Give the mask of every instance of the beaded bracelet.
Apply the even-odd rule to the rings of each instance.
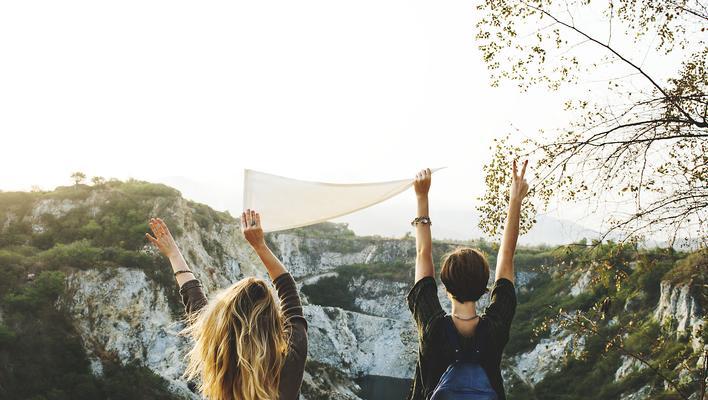
[[[416,217],[411,223],[412,226],[415,226],[419,224],[419,223],[422,224],[431,226],[432,224],[431,219],[427,216],[423,216],[419,217]]]

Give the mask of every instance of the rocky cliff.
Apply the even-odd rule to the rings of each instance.
[[[292,273],[302,290],[309,330],[309,358],[302,394],[303,399],[357,399],[364,395],[367,376],[406,380],[412,378],[417,351],[417,337],[404,298],[412,284],[412,268],[415,251],[414,240],[355,236],[342,225],[328,225],[269,235],[268,242]],[[175,285],[156,276],[155,265],[141,265],[139,257],[136,262],[68,268],[65,295],[57,301],[57,307],[69,314],[96,376],[103,373],[103,364],[108,360],[124,364],[135,363],[145,366],[167,381],[172,392],[184,398],[195,398],[181,377],[188,340],[178,334],[183,327]],[[512,399],[515,386],[522,391],[542,390],[551,378],[562,375],[568,363],[593,349],[593,342],[573,339],[570,332],[555,324],[540,335],[531,331],[541,321],[537,311],[565,302],[579,308],[591,306],[598,286],[590,267],[564,277],[556,277],[546,272],[550,266],[539,262],[547,269],[518,267],[517,288],[526,304],[517,310],[518,330],[510,344],[504,367]],[[255,256],[240,235],[237,221],[227,215],[213,212],[179,197],[143,196],[140,201],[142,217],[159,216],[167,220],[189,264],[210,294],[236,280],[252,275],[266,277]],[[694,352],[699,353],[705,344],[703,336],[705,320],[702,293],[685,284],[662,281],[659,289],[660,295],[649,316],[662,324],[674,324],[672,330],[676,340],[688,339]],[[80,198],[38,198],[25,213],[7,211],[1,214],[0,225],[7,229],[19,221],[29,225],[35,236],[52,230],[50,224],[79,212],[96,219],[122,195],[115,190],[92,190]],[[609,382],[623,382],[646,371],[632,359],[617,359],[612,364]],[[647,398],[655,386],[648,383],[631,392],[623,393],[624,398]],[[138,244],[135,251],[151,259],[160,258],[150,246]],[[436,258],[458,244],[436,243]],[[446,308],[450,306],[442,287],[438,295]],[[631,300],[622,305],[630,310]],[[479,308],[487,307],[484,299]],[[641,311],[648,307],[633,306]]]
[[[687,338],[690,342],[694,350],[699,351],[705,343],[702,343],[702,334],[704,330],[706,321],[705,318],[706,315],[699,302],[701,295],[700,291],[703,290],[703,297],[705,294],[705,288],[701,288],[688,282],[680,283],[677,284],[670,281],[662,281],[660,287],[661,296],[657,305],[654,316],[658,320],[660,324],[668,326],[670,330],[676,333],[677,338]]]
[[[188,345],[187,339],[178,334],[184,326],[174,304],[168,304],[168,291],[177,291],[176,287],[164,286],[150,279],[141,266],[132,265],[113,268],[88,268],[71,272],[67,279],[67,294],[58,304],[72,316],[95,372],[101,374],[101,359],[115,359],[122,363],[139,362],[167,380],[175,392],[183,396],[192,396],[181,376],[184,367],[183,358]],[[365,313],[307,304],[304,309],[309,323],[310,351],[309,358],[318,368],[308,368],[308,385],[333,384],[320,376],[333,370],[351,380],[345,384],[353,399],[358,388],[353,378],[369,375],[409,378],[412,374],[416,339],[401,297],[408,288],[400,283],[388,287],[384,281],[367,281],[364,285],[361,307],[369,311]],[[253,253],[241,237],[237,221],[230,219],[216,223],[206,230],[195,222],[194,211],[186,200],[178,199],[162,209],[158,199],[151,209],[150,215],[158,215],[171,221],[173,231],[178,232],[176,239],[196,275],[210,293],[248,275],[266,277],[265,271],[258,266]],[[337,241],[326,237],[309,238],[296,234],[277,234],[268,239],[298,282],[312,282],[341,266],[393,261],[410,255],[411,243],[394,240],[353,240],[355,248],[337,249]],[[95,214],[109,199],[98,192],[81,201],[47,199],[39,201],[27,218],[35,232],[43,232],[42,217],[48,214],[60,219],[73,210],[81,208]],[[307,388],[304,392],[328,392],[334,388]],[[153,255],[154,249],[146,245],[141,251]]]

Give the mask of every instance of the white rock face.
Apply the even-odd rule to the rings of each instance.
[[[588,270],[583,273],[572,287],[570,292],[572,296],[577,296],[585,292],[589,287],[592,281],[592,274],[591,270]]]
[[[660,285],[660,299],[654,314],[655,317],[660,324],[675,324],[675,328],[678,338],[688,335],[694,350],[697,351],[705,345],[702,341],[700,335],[702,328],[706,326],[706,320],[704,312],[701,308],[695,296],[692,292],[689,284],[682,284],[674,285],[668,281],[662,281]]]
[[[103,376],[103,365],[101,360],[97,357],[89,358],[89,360],[91,373],[95,376]]]
[[[621,356],[622,363],[615,373],[615,381],[619,381],[623,379],[631,373],[640,371],[646,368],[646,366],[638,360],[634,358],[626,356]]]
[[[516,356],[511,359],[514,371],[519,378],[531,387],[540,382],[549,373],[554,372],[558,372],[564,363],[568,355],[577,355],[584,349],[584,337],[577,341],[567,332],[561,329],[556,325],[551,326],[551,337],[541,339],[537,345],[530,351]]]
[[[400,378],[412,378],[417,354],[417,337],[411,321],[407,322],[346,311],[337,308],[310,305],[305,307],[305,315],[309,325],[308,333],[309,343],[309,359],[329,365],[354,377],[366,375],[376,375]]]
[[[360,386],[350,379],[343,381],[339,379],[331,373],[318,370],[311,374],[307,369],[304,374],[299,400],[308,400],[308,395],[312,398],[320,399],[325,397],[329,400],[362,400],[357,394],[360,390]]]
[[[651,387],[647,385],[634,392],[626,394],[622,394],[622,395],[619,400],[640,400],[649,399],[650,397],[649,398],[651,391]]]
[[[100,374],[102,370],[97,359],[112,358],[124,364],[136,361],[146,366],[167,380],[175,390],[184,395],[190,394],[185,382],[180,377],[184,370],[184,357],[188,343],[186,338],[176,335],[184,326],[173,319],[163,290],[148,279],[143,271],[125,268],[79,271],[67,277],[67,289],[72,295],[61,304],[70,314],[81,337],[95,373]]]
[[[349,286],[350,291],[357,294],[355,301],[355,305],[366,314],[374,315],[404,321],[411,321],[411,314],[405,302],[404,297],[411,285],[398,282],[394,282],[379,280],[368,280],[361,276],[353,279]]]
[[[42,215],[49,214],[55,217],[60,217],[66,214],[73,209],[81,205],[84,202],[79,202],[67,199],[60,200],[56,199],[44,199],[37,202],[34,207],[31,214],[33,219],[39,219]],[[92,199],[87,199],[87,201],[94,201],[95,197]]]
[[[282,262],[287,265],[290,272],[296,279],[313,274],[319,274],[330,271],[344,265],[363,264],[378,262],[388,262],[406,260],[411,259],[411,253],[415,248],[414,242],[407,241],[379,239],[373,240],[369,244],[365,243],[352,251],[334,251],[330,250],[336,247],[336,240],[324,238],[305,238],[292,233],[275,233],[270,237],[279,251]]]
[[[328,272],[321,274],[312,276],[308,276],[307,278],[300,279],[297,283],[300,285],[312,285],[317,284],[322,278],[336,277],[340,275],[336,272]]]
[[[526,286],[538,275],[536,272],[522,271],[516,271],[515,276],[515,285],[518,287]],[[493,273],[493,269],[490,273],[490,280],[493,284],[494,271]]]

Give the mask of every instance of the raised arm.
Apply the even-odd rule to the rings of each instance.
[[[434,277],[434,267],[432,253],[432,249],[431,226],[429,216],[428,194],[431,184],[431,177],[432,173],[430,169],[421,170],[416,176],[414,185],[417,201],[417,214],[414,222],[416,233],[416,249],[417,251],[415,273],[415,283],[427,276]]]
[[[250,209],[242,213],[241,220],[241,225],[244,236],[255,251],[263,263],[270,277],[274,281],[287,271],[283,265],[272,252],[266,244],[260,220],[260,214]]]
[[[528,191],[529,187],[525,177],[528,161],[524,161],[520,175],[518,173],[517,163],[515,159],[513,163],[513,171],[512,182],[510,190],[510,199],[504,232],[498,254],[497,260],[495,281],[504,277],[513,283],[515,278],[513,259],[519,234],[520,213],[522,202]]]
[[[169,259],[172,269],[179,287],[182,287],[186,282],[196,279],[188,266],[184,258],[168,228],[162,219],[158,218],[150,218],[149,225],[154,235],[153,236],[146,232],[146,237],[152,244],[156,246],[163,255]]]
[[[289,350],[282,371],[288,371],[288,374],[281,374],[279,385],[279,392],[282,400],[297,399],[304,373],[308,350],[307,323],[303,314],[303,310],[296,283],[283,265],[267,246],[261,224],[260,214],[248,208],[241,216],[241,226],[245,238],[256,252],[263,263],[270,277],[273,281],[280,299],[280,306],[285,318],[286,329],[289,333]]]

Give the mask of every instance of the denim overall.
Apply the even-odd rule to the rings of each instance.
[[[472,349],[462,350],[458,335],[452,319],[448,316],[445,321],[448,340],[455,349],[455,360],[442,375],[439,382],[429,400],[498,400],[497,395],[491,385],[486,373],[480,364],[481,356],[479,343],[477,339]]]

